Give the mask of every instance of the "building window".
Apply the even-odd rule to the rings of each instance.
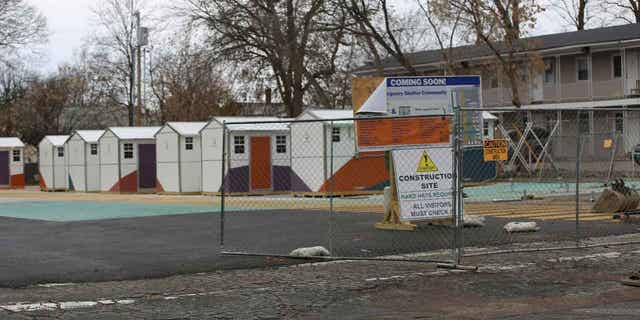
[[[18,162],[21,161],[21,151],[18,149],[14,149],[12,152],[13,160],[14,162]]]
[[[123,149],[124,147],[124,159],[133,159],[133,153],[134,155],[133,148],[133,144],[129,143],[125,143]]]
[[[624,113],[622,112],[617,112],[615,115],[615,132],[619,134],[622,134],[624,131]]]
[[[96,144],[91,144],[90,147],[90,154],[93,155],[97,155],[98,153],[98,145]]]
[[[245,137],[243,136],[234,136],[234,153],[239,154],[244,154],[245,152]]]
[[[621,78],[622,76],[622,59],[620,55],[614,55],[612,60],[613,74],[613,78]]]
[[[407,116],[411,114],[411,107],[409,106],[400,106],[399,109],[399,115],[402,116]]]
[[[544,83],[548,84],[552,84],[555,83],[555,60],[553,59],[545,59],[544,62],[544,69],[545,67],[544,76]]]
[[[287,141],[286,136],[276,136],[276,152],[279,153],[286,153],[286,147]]]
[[[186,137],[185,140],[185,150],[193,150],[193,137]]]
[[[332,130],[332,142],[340,142],[340,131],[341,131],[339,127],[334,127]]]
[[[579,115],[579,129],[581,134],[588,133],[590,132],[589,118],[589,113],[585,112],[580,112]]]
[[[576,58],[576,62],[577,78],[579,80],[588,80],[589,78],[589,73],[587,59],[586,57]]]
[[[489,122],[487,121],[483,121],[483,135],[484,137],[488,137],[489,135]]]
[[[60,157],[64,157],[64,147],[57,147],[57,156]]]

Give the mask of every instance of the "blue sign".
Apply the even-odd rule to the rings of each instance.
[[[457,86],[461,85],[470,86],[480,86],[480,76],[450,76],[448,77],[438,76],[436,77],[390,77],[386,79],[387,87],[409,87],[432,86]]]

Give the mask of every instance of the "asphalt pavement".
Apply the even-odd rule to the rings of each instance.
[[[89,221],[59,222],[6,218],[0,218],[0,254],[3,258],[0,263],[0,286],[15,287],[47,282],[76,282],[155,278],[178,274],[230,269],[261,267],[272,264],[274,260],[263,257],[233,257],[220,255],[220,217],[218,213],[189,214]],[[370,257],[450,248],[455,232],[451,227],[423,225],[415,232],[376,230],[373,226],[382,215],[355,213],[333,213],[313,211],[263,210],[248,212],[230,212],[225,214],[224,251],[270,254],[286,254],[297,247],[322,245],[331,249],[334,256]],[[484,246],[502,243],[570,239],[574,237],[575,223],[570,221],[544,221],[540,232],[508,235],[501,228],[509,220],[488,218],[486,227],[465,230],[464,240],[465,246]],[[580,225],[582,235],[599,236],[636,232],[637,226],[604,222],[584,223]]]

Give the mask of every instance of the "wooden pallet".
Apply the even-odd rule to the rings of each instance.
[[[373,191],[352,191],[330,192],[297,192],[291,193],[294,197],[317,198],[340,198],[361,196],[376,195],[384,194],[382,190],[377,190]]]
[[[260,196],[283,195],[287,195],[291,194],[289,192],[277,191],[265,191],[259,192],[255,191],[257,192],[225,192],[224,195],[225,197],[229,196],[230,197],[239,197],[256,196]],[[204,193],[199,193],[206,196],[220,196],[223,194],[220,192],[202,192]]]

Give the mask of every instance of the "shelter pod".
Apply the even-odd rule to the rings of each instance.
[[[292,182],[297,178],[291,173],[290,160],[290,152],[291,144],[288,123],[279,118],[271,117],[215,117],[200,131],[203,144],[203,192],[211,193],[220,191],[222,180],[223,122],[227,128],[224,146],[226,146],[225,179],[226,192],[239,192],[262,193],[291,191]],[[256,123],[256,122],[270,122],[272,123]]]
[[[336,192],[363,192],[382,189],[388,180],[383,153],[365,153],[357,154],[354,123],[352,119],[354,113],[350,110],[320,110],[308,109],[295,120],[316,120],[311,122],[292,122],[290,126],[292,139],[292,168],[294,173],[301,178],[301,184],[295,186],[293,191],[302,192],[328,192],[332,190]],[[328,183],[333,175],[332,186]]]
[[[100,190],[104,192],[119,192],[123,193],[142,192],[154,192],[156,187],[156,158],[155,135],[161,127],[109,127],[99,139],[98,146],[98,152],[100,164]]]
[[[65,144],[69,137],[68,135],[50,135],[44,137],[39,144],[39,166],[40,188],[47,191],[66,190],[69,188],[69,179],[67,163],[67,157]]]
[[[79,130],[74,132],[66,143],[68,154],[69,189],[74,191],[93,192],[100,191],[100,164],[98,142],[99,138],[104,134],[104,130]]]
[[[24,188],[25,184],[24,167],[24,143],[19,138],[13,137],[0,137],[0,188]]]
[[[197,193],[202,192],[202,153],[200,132],[208,122],[167,122],[156,134],[157,176],[156,190],[161,193]]]

